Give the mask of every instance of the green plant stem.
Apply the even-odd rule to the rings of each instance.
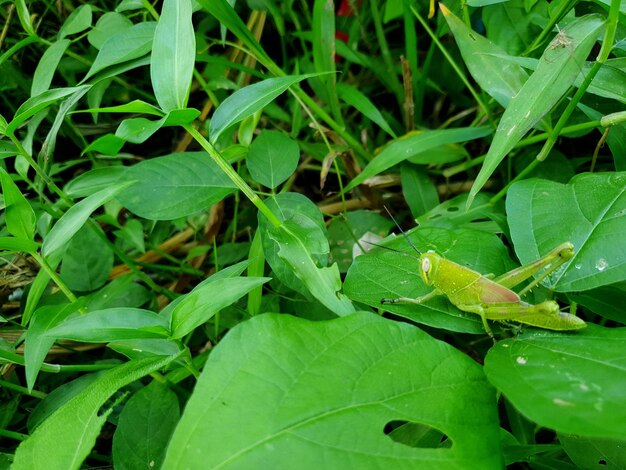
[[[261,199],[249,186],[233,168],[197,129],[190,125],[184,125],[184,129],[200,144],[213,160],[231,180],[244,194],[261,212],[270,222],[273,226],[278,227],[283,224],[277,217],[264,203]]]
[[[7,438],[13,439],[19,441],[25,441],[29,436],[29,435],[3,429],[0,428],[0,436]]]
[[[54,192],[66,203],[70,206],[72,205],[72,201],[43,170],[22,145],[21,143],[14,134],[8,134],[9,137],[16,147],[19,154],[23,157],[50,189]]]
[[[52,281],[56,284],[66,297],[71,303],[77,302],[77,298],[64,282],[60,278],[43,257],[38,254],[33,252],[29,254],[35,259],[48,275]]]
[[[375,31],[378,43],[380,47],[381,54],[387,68],[390,77],[390,81],[389,83],[402,110],[403,101],[403,89],[397,75],[393,61],[384,32],[380,15],[378,0],[370,0],[370,8]]]
[[[614,43],[620,4],[620,0],[612,0],[610,8],[608,22],[602,43],[601,49],[596,60],[591,69],[564,111],[536,158],[539,162],[545,160],[558,139],[567,121],[586,92],[592,81],[607,59]]]
[[[490,123],[494,128],[496,127],[488,107],[469,82],[460,68],[456,63],[443,44],[439,40],[437,36],[428,25],[428,24],[417,11],[414,6],[411,6],[411,10],[423,27],[440,50],[442,54],[450,64],[453,69],[470,92],[485,114]]]
[[[560,2],[557,6],[555,11],[550,15],[550,20],[541,32],[522,55],[526,56],[539,47],[546,39],[549,34],[550,34],[557,23],[558,19],[562,17],[570,11],[577,2],[579,0],[569,0],[564,2]]]
[[[37,36],[28,36],[12,46],[12,47],[8,49],[5,53],[0,56],[0,66],[9,58],[18,51],[32,43],[37,42],[39,40]]]
[[[21,394],[30,396],[35,398],[42,399],[46,398],[47,394],[43,392],[34,390],[30,392],[27,388],[15,383],[0,379],[0,387],[13,390],[18,392]]]
[[[482,163],[485,159],[487,155],[482,155],[471,160],[446,169],[441,173],[444,177],[448,178],[467,170]],[[565,127],[561,132],[561,136],[566,136],[568,135],[602,126],[601,121],[597,121],[597,120]],[[550,133],[545,132],[520,140],[513,148],[521,148],[546,140]]]

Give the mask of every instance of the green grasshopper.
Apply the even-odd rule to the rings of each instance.
[[[558,304],[552,300],[547,300],[535,305],[522,301],[521,297],[574,256],[574,245],[569,242],[564,242],[537,260],[492,279],[475,271],[446,259],[432,250],[425,253],[419,251],[396,222],[396,224],[412,248],[419,254],[419,273],[426,286],[434,286],[434,291],[417,298],[383,298],[380,303],[409,303],[420,304],[438,295],[445,295],[453,305],[463,311],[479,314],[481,318],[486,332],[493,338],[492,332],[486,320],[511,321],[552,330],[573,330],[583,328],[587,325],[582,319],[568,313],[560,311]],[[511,289],[543,269],[546,270],[540,277],[534,280],[518,293]]]

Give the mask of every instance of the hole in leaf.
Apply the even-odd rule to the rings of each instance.
[[[405,421],[403,420],[396,420],[388,422],[384,429],[384,433],[394,441],[411,447],[420,448],[446,448],[451,447],[452,443],[446,434],[435,428],[425,424]]]
[[[601,459],[598,461],[598,465],[602,465],[605,466],[607,465],[607,461],[603,459]]]
[[[447,208],[447,211],[450,212],[455,212],[459,211],[459,207],[457,206],[451,206]]]
[[[436,219],[442,216],[440,215],[442,214],[435,213],[437,214],[433,214],[427,218],[430,220]]]

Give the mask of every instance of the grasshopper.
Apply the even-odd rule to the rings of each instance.
[[[424,283],[435,288],[432,292],[417,298],[383,298],[380,303],[409,303],[420,304],[438,295],[445,295],[451,303],[461,310],[477,314],[481,317],[486,332],[493,338],[493,334],[486,320],[511,321],[552,330],[573,330],[583,328],[587,325],[582,319],[568,313],[560,311],[558,304],[552,300],[547,300],[537,304],[531,304],[520,300],[522,296],[574,256],[574,245],[569,242],[564,242],[537,260],[508,272],[493,279],[478,272],[448,260],[431,250],[424,253],[420,252],[396,222],[396,224],[410,245],[419,255],[419,273]],[[541,276],[530,283],[517,294],[511,289],[543,269],[545,269]]]

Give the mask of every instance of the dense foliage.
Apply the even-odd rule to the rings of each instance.
[[[626,468],[626,328],[626,113],[626,7],[618,1],[474,0],[439,4],[401,0],[286,1],[264,0],[3,1],[0,43],[0,180],[2,191],[0,358],[0,465],[17,469],[124,468],[503,468]],[[518,299],[508,272],[520,266],[546,268],[552,249],[561,246],[553,271],[528,270],[535,278]],[[420,297],[432,291],[431,281],[442,294],[419,304],[388,300]]]

